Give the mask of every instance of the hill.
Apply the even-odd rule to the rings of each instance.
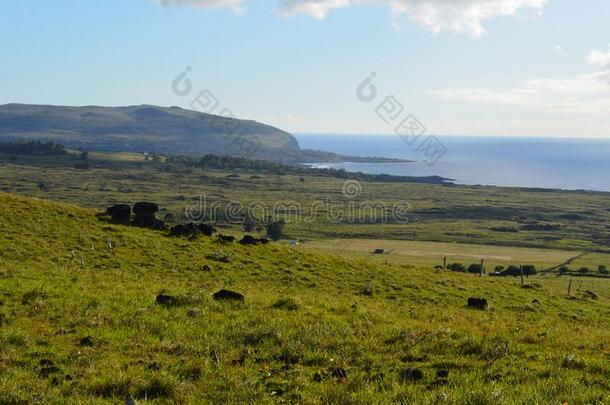
[[[254,121],[229,118],[173,107],[167,108],[149,105],[122,107],[99,107],[95,106],[71,107],[40,105],[9,104],[0,106],[0,139],[5,140],[27,139],[50,140],[72,147],[100,150],[194,154],[217,153],[233,155],[249,155],[263,158],[267,156],[277,156],[283,153],[298,153],[300,149],[297,140],[287,132]]]
[[[303,252],[278,243],[262,246],[221,245],[212,238],[187,239],[170,238],[163,232],[110,224],[97,217],[94,210],[0,192],[0,403],[33,402],[117,402],[132,398],[138,400],[197,403],[280,402],[329,403],[428,403],[437,401],[490,404],[531,403],[579,403],[608,402],[610,390],[608,352],[610,300],[605,280],[598,281],[594,295],[573,286],[571,298],[565,296],[566,279],[537,277],[528,279],[529,288],[521,288],[516,281],[434,271],[430,268],[381,263]],[[245,303],[222,303],[210,296],[223,287],[245,294]],[[487,297],[492,306],[486,312],[465,308],[467,297]],[[159,293],[175,297],[169,306],[154,303]]]

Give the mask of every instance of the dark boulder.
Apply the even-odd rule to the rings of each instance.
[[[467,304],[469,308],[480,309],[478,310],[483,310],[487,309],[488,305],[488,303],[487,299],[483,298],[468,298],[468,300]]]
[[[244,235],[242,239],[239,242],[240,244],[245,245],[256,245],[259,243],[259,239],[252,237],[254,236],[248,235]]]
[[[159,207],[157,204],[148,202],[137,202],[133,207],[133,212],[138,216],[153,216],[159,211]]]
[[[270,241],[266,238],[260,238],[259,241],[261,244],[265,245],[270,243]]]
[[[449,375],[449,370],[438,370],[436,374],[437,379],[447,379]]]
[[[79,340],[79,345],[85,347],[92,347],[96,344],[95,343],[94,339],[90,336],[87,336]]]
[[[193,222],[185,224],[176,225],[170,229],[170,236],[184,236],[195,237],[200,234],[208,236],[212,236],[213,233],[216,232],[215,228],[207,224],[199,224]]]
[[[180,224],[175,226],[170,229],[170,235],[176,237],[190,236],[194,233],[192,228],[188,227],[190,226]]]
[[[227,235],[219,234],[218,237],[218,241],[222,243],[231,243],[235,241],[235,238],[236,237]]]
[[[154,229],[165,229],[165,223],[154,216],[159,211],[159,207],[156,203],[142,202],[137,202],[133,208],[133,212],[137,215],[133,223],[133,224],[139,227]]]
[[[152,229],[160,230],[164,230],[165,228],[165,222],[159,219],[155,218],[153,222]]]
[[[243,295],[239,293],[228,290],[222,289],[214,294],[213,296],[214,300],[220,301],[225,300],[232,301],[236,301],[243,302],[245,299],[244,295]]]
[[[208,224],[200,223],[198,224],[193,224],[198,232],[199,232],[206,236],[211,236],[218,231],[212,226]]]
[[[406,368],[400,372],[400,378],[404,381],[419,381],[423,379],[424,375],[423,376],[423,371],[417,368]]]
[[[137,216],[133,223],[138,227],[154,229],[159,230],[163,230],[165,227],[165,223],[161,220],[154,217],[145,217]]]
[[[159,294],[156,298],[156,304],[163,306],[175,306],[177,303],[177,299],[174,297],[170,295],[163,294]]]
[[[126,224],[129,222],[131,214],[131,207],[126,204],[118,204],[107,208],[106,213],[111,216],[111,221],[115,223],[121,223]]]

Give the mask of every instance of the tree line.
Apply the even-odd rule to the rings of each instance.
[[[49,141],[50,142],[30,141],[19,141],[15,142],[8,142],[0,143],[0,152],[8,154],[19,155],[66,155],[67,151],[63,145]]]

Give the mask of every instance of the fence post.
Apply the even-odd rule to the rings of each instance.
[[[521,285],[523,288],[524,284],[524,280],[523,265],[520,265],[521,281]]]

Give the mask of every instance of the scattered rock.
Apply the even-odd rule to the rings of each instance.
[[[479,309],[480,310],[484,310],[488,308],[488,303],[487,299],[483,298],[468,298],[468,302],[467,304],[469,308]]]
[[[92,347],[95,345],[95,341],[94,340],[91,336],[89,336],[82,338],[79,342],[79,346],[88,347]]]
[[[364,286],[362,290],[362,294],[366,296],[372,296],[373,294],[373,286],[371,281]]]
[[[135,213],[136,217],[134,221],[134,225],[141,227],[155,229],[162,229],[165,227],[165,223],[154,216],[159,211],[159,207],[157,204],[148,202],[137,202],[133,207],[133,212]]]
[[[193,230],[187,226],[185,225],[180,224],[175,226],[170,229],[170,235],[176,237],[178,237],[189,236],[193,234]]]
[[[210,266],[206,264],[204,266],[203,264],[202,270],[208,272],[212,270]]]
[[[171,295],[159,294],[156,298],[156,302],[158,305],[167,306],[175,306],[177,303],[177,299]]]
[[[406,368],[400,372],[400,378],[404,381],[413,381],[413,382],[422,380],[424,376],[423,371],[417,368]]]
[[[159,207],[156,203],[144,202],[137,202],[133,207],[133,212],[138,216],[146,217],[149,216],[153,216],[159,211]]]
[[[61,371],[58,367],[56,367],[53,361],[46,359],[41,359],[39,362],[40,369],[39,370],[39,375],[44,378],[47,378],[49,375],[57,373]]]
[[[126,204],[118,204],[107,208],[106,213],[110,215],[112,223],[128,224],[130,220],[131,212],[131,207]]]
[[[218,237],[218,241],[222,243],[233,243],[235,240],[235,238],[236,237],[227,235],[220,234],[216,237]]]
[[[212,226],[208,224],[200,223],[198,224],[193,224],[197,230],[201,233],[206,236],[211,236],[218,231]]]
[[[217,230],[210,225],[192,222],[188,224],[180,224],[175,226],[170,229],[170,236],[182,237],[183,236],[195,237],[199,234],[202,234],[206,236],[212,236]]]
[[[244,302],[245,298],[242,294],[228,290],[222,289],[214,294],[213,296],[214,300],[220,301],[224,300],[235,301]]]
[[[242,239],[239,242],[240,244],[245,245],[257,245],[259,241],[258,239],[250,235],[244,235]]]

